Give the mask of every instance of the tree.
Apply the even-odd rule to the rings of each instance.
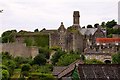
[[[30,64],[23,64],[21,69],[22,73],[24,71],[29,71],[31,68]]]
[[[114,20],[110,21],[109,20],[106,24],[106,27],[109,28],[113,28],[113,26],[117,25],[117,22]]]
[[[10,74],[11,75],[12,75],[14,70],[16,66],[15,62],[12,60],[10,60],[5,63],[5,64],[8,68],[8,70]]]
[[[99,24],[97,23],[93,26],[96,28],[98,28]]]
[[[8,80],[8,79],[10,76],[8,70],[2,70],[2,80]]]
[[[34,32],[39,32],[39,30],[37,29],[35,29]]]
[[[66,54],[62,55],[59,59],[57,63],[57,65],[62,66],[66,66],[70,65],[70,64],[78,59],[80,59],[80,54]]]
[[[43,48],[39,48],[39,53],[44,55],[46,59],[49,59],[50,55],[50,50],[48,49]]]
[[[104,22],[102,22],[101,25],[104,29],[106,27],[106,23]]]
[[[92,25],[87,25],[87,28],[93,28]]]
[[[60,50],[57,50],[59,51],[55,51],[57,52],[53,55],[51,60],[53,65],[55,65],[58,61],[59,58],[64,54],[66,53]]]
[[[118,53],[113,55],[112,58],[112,62],[116,64],[120,64],[120,52]]]
[[[15,30],[9,30],[2,33],[2,43],[13,42],[14,42],[14,36],[16,32],[17,34],[17,31]]]
[[[46,63],[46,60],[44,55],[43,54],[39,54],[34,58],[33,62],[34,64],[43,65]]]

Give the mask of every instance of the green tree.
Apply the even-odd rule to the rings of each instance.
[[[45,65],[46,61],[45,56],[43,54],[39,54],[34,58],[33,63],[36,64],[41,65]]]
[[[15,62],[12,60],[10,60],[5,63],[5,64],[8,68],[8,70],[10,74],[11,75],[12,75],[16,66]]]
[[[53,65],[55,65],[58,61],[58,60],[63,54],[67,54],[66,53],[60,50],[57,50],[59,51],[55,51],[57,52],[53,55],[51,60]]]
[[[16,32],[17,34],[17,31],[15,30],[9,30],[2,33],[2,43],[13,42],[14,42],[14,36]]]
[[[8,79],[10,76],[8,71],[6,70],[2,70],[2,80],[8,80]]]
[[[120,52],[118,53],[113,55],[112,58],[112,63],[119,64],[120,64]]]
[[[65,54],[61,56],[58,61],[57,65],[62,66],[67,66],[78,59],[80,59],[80,54]]]
[[[106,27],[106,23],[104,22],[102,22],[101,25],[104,29]]]
[[[110,21],[109,20],[106,24],[106,27],[109,28],[113,28],[113,26],[117,25],[117,22],[114,20]]]
[[[30,64],[23,64],[21,69],[22,73],[24,71],[29,71],[31,68]]]

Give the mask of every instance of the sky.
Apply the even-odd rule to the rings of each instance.
[[[1,35],[4,31],[16,29],[17,31],[24,30],[29,31],[33,31],[37,28],[40,30],[44,28],[49,29],[58,29],[62,21],[64,24],[64,25],[66,28],[72,25],[73,25],[73,11],[79,11],[80,13],[80,25],[81,27],[86,26],[89,24],[93,25],[96,23],[100,23],[104,21],[106,22],[115,19],[117,22],[118,20],[118,1],[120,0],[0,0],[0,10],[4,9],[3,13],[0,13],[0,33]]]

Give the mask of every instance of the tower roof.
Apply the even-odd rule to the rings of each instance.
[[[61,22],[61,24],[59,28],[58,27],[58,31],[66,31],[66,29],[63,24],[63,22]]]
[[[80,11],[74,11],[73,13],[73,17],[80,17],[79,12]]]

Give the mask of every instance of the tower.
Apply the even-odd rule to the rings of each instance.
[[[80,29],[79,20],[80,14],[79,16],[79,11],[74,11],[73,14],[73,27],[76,29]]]
[[[79,11],[74,11],[73,14],[73,25],[79,25],[79,20],[80,14],[79,16]]]

